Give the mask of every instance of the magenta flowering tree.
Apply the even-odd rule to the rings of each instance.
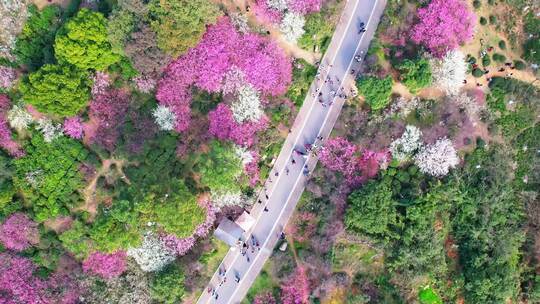
[[[33,272],[37,270],[36,265],[26,258],[20,257],[6,253],[0,253],[0,295],[4,296],[12,301],[11,303],[49,303],[48,299],[46,298],[45,293],[47,286],[46,282],[34,276]]]
[[[318,156],[322,164],[330,170],[340,172],[346,176],[351,176],[355,174],[357,169],[356,162],[358,149],[355,145],[344,138],[340,137],[335,137],[337,138],[328,139],[322,148],[318,151]]]
[[[111,89],[98,95],[91,101],[89,114],[91,121],[97,124],[97,128],[90,141],[93,143],[97,143],[109,151],[115,150],[114,149],[118,138],[120,134],[119,130],[125,120],[127,111],[129,104],[129,95],[125,90]]]
[[[310,212],[300,212],[295,215],[293,219],[286,227],[287,234],[293,237],[296,241],[300,242],[304,242],[308,240],[316,233],[317,227],[319,220],[315,214]]]
[[[205,221],[197,226],[194,232],[194,237],[198,237],[202,238],[207,236],[212,228],[217,217],[217,213],[220,209],[216,207],[209,201],[205,201],[201,203],[204,207],[206,210],[206,217]]]
[[[260,171],[258,163],[260,159],[260,156],[258,152],[254,151],[251,152],[252,159],[251,161],[244,165],[244,170],[249,177],[249,183],[251,187],[255,187],[260,180]]]
[[[283,12],[270,7],[268,4],[267,0],[256,0],[253,6],[253,10],[254,14],[258,21],[264,23],[279,24],[283,16]]]
[[[0,94],[0,147],[2,148],[12,156],[18,158],[24,156],[24,152],[21,147],[17,142],[12,139],[12,133],[7,120],[7,113],[10,108],[10,101],[8,96]]]
[[[323,0],[289,0],[288,5],[289,9],[299,14],[303,15],[319,11],[321,9],[322,1]]]
[[[433,0],[427,7],[418,9],[418,17],[419,21],[412,29],[411,39],[416,43],[424,45],[434,56],[441,57],[445,55],[447,51],[455,49],[460,45],[472,39],[476,17],[474,13],[470,11],[465,1],[461,0]]]
[[[11,215],[0,226],[0,240],[4,246],[8,249],[16,251],[22,251],[38,243],[39,241],[39,237],[38,224],[33,221],[23,213],[18,212]]]
[[[229,140],[235,143],[235,144],[248,147],[254,144],[256,133],[267,128],[268,124],[268,118],[264,116],[257,122],[247,122],[240,124],[234,120],[232,112],[228,106],[221,102],[216,108],[208,114],[210,123],[209,128],[209,133],[219,139],[224,140]]]
[[[68,136],[75,139],[81,139],[83,136],[83,125],[81,121],[81,118],[77,116],[73,116],[75,117],[70,117],[65,119],[63,127],[64,133]]]
[[[213,93],[219,92],[223,89],[224,78],[227,73],[233,69],[239,69],[243,74],[247,83],[251,85],[262,94],[275,96],[285,93],[292,77],[291,61],[279,47],[268,38],[255,34],[243,34],[238,32],[227,17],[221,17],[217,23],[208,27],[207,31],[197,46],[191,49],[183,56],[172,62],[167,68],[164,76],[159,83],[156,96],[160,104],[166,106],[174,112],[177,120],[175,130],[179,132],[187,130],[190,120],[191,86]],[[243,137],[240,133],[236,137]]]
[[[166,246],[176,254],[180,256],[184,255],[194,246],[196,241],[195,237],[192,236],[184,238],[179,238],[175,235],[171,234],[163,236],[161,238]]]
[[[359,166],[362,172],[362,177],[365,179],[369,179],[375,177],[381,168],[391,160],[391,154],[389,150],[385,150],[377,152],[368,150],[362,151],[362,155],[359,160]]]
[[[253,304],[276,304],[276,301],[274,297],[271,292],[266,292],[258,294],[257,294],[254,299]]]
[[[285,283],[281,285],[281,303],[286,304],[301,304],[308,303],[309,293],[310,295],[309,285],[309,281],[306,272],[305,268],[300,265],[298,265],[294,273]]]
[[[110,254],[98,252],[94,252],[83,261],[82,267],[85,272],[93,274],[105,279],[109,279],[120,276],[126,269],[127,264],[126,259],[127,256],[125,251],[118,251]]]

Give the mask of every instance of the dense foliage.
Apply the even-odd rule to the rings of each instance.
[[[90,82],[88,73],[69,66],[57,65],[45,65],[37,71],[29,75],[27,80],[23,81],[20,86],[20,90],[24,101],[36,107],[37,110],[45,113],[56,114],[62,116],[71,116],[76,114],[86,106],[90,96]]]
[[[417,60],[411,60],[407,59],[402,62],[398,67],[401,73],[400,76],[403,83],[413,93],[417,93],[421,89],[430,86],[432,82],[432,76],[429,61],[424,58]]]
[[[389,76],[384,78],[380,78],[372,76],[365,76],[367,77],[362,77],[357,81],[357,85],[360,93],[366,98],[366,102],[373,111],[384,109],[388,105],[390,101],[390,96],[392,91],[393,79]]]
[[[102,14],[91,11],[87,9],[83,9],[78,12],[76,16],[68,21],[56,36],[54,46],[56,58],[62,63],[69,63],[81,69],[92,69],[100,71],[119,61],[120,57],[112,51],[112,47],[108,40],[107,35],[106,20]]]

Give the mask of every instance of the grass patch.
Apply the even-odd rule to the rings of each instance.
[[[242,302],[242,304],[248,304],[253,302],[255,296],[260,293],[268,291],[273,291],[274,288],[278,288],[277,284],[273,280],[269,274],[266,269],[263,269],[249,290],[247,296]],[[268,264],[266,264],[265,267],[266,268]]]
[[[358,272],[369,272],[378,273],[382,264],[381,259],[377,258],[378,251],[363,244],[343,239],[336,241],[332,250],[332,267],[334,272],[347,272],[352,278]]]

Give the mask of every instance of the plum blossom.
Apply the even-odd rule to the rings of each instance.
[[[272,9],[280,11],[285,11],[288,7],[287,0],[266,0],[267,6]]]
[[[244,169],[249,178],[249,183],[251,187],[253,187],[257,185],[257,184],[260,180],[260,172],[259,165],[258,165],[260,157],[258,153],[254,151],[249,153],[253,154],[252,155],[251,159],[253,159],[249,162],[244,164]]]
[[[232,23],[239,32],[244,33],[244,34],[249,32],[250,30],[248,23],[248,19],[246,15],[241,13],[231,13],[230,15],[231,21]]]
[[[7,116],[8,121],[11,127],[17,130],[23,130],[27,129],[29,125],[33,122],[33,118],[31,114],[22,106],[18,105],[14,105],[11,110],[8,111]]]
[[[38,224],[33,221],[24,214],[19,212],[11,215],[0,225],[0,240],[4,246],[8,249],[16,251],[22,251],[38,243],[39,241],[39,237]]]
[[[61,124],[57,123],[55,123],[51,120],[47,118],[40,118],[37,122],[36,130],[37,128],[42,134],[45,142],[49,143],[53,141],[55,139],[63,135],[63,128]]]
[[[421,172],[437,177],[442,177],[448,174],[450,169],[458,165],[460,160],[454,147],[451,141],[446,138],[438,139],[433,145],[428,145],[422,149],[420,151],[415,157],[415,163],[419,168]]]
[[[297,304],[308,303],[308,300],[310,292],[309,281],[304,267],[300,265],[296,269],[294,273],[281,287],[281,303],[286,304]]]
[[[245,85],[238,90],[237,99],[236,101],[232,103],[231,108],[233,115],[234,119],[239,123],[258,121],[264,113],[261,107],[261,104],[259,94],[251,85]]]
[[[1,66],[0,67],[0,88],[8,89],[12,87],[13,84],[17,77],[17,75],[15,69],[9,67]]]
[[[304,15],[315,12],[320,11],[322,3],[322,0],[288,0],[288,8],[292,11],[299,14]]]
[[[235,192],[229,191],[212,191],[211,196],[212,200],[217,208],[236,206],[244,207],[244,206],[248,205],[248,201],[246,197],[239,191]]]
[[[222,94],[233,94],[239,91],[241,87],[246,84],[246,78],[244,73],[241,69],[234,65],[223,77],[223,83],[221,87]]]
[[[423,144],[421,139],[422,133],[418,128],[412,125],[407,125],[405,131],[399,139],[395,140],[391,143],[390,148],[391,153],[394,158],[401,162],[405,161],[410,158],[413,154],[421,148]]]
[[[278,24],[283,17],[283,12],[272,8],[268,5],[267,0],[256,0],[254,4],[253,11],[255,16],[259,21],[263,23],[267,23]]]
[[[135,83],[136,87],[140,92],[145,93],[149,93],[154,90],[158,82],[154,79],[149,77],[138,76],[138,77],[133,78],[133,82]]]
[[[9,124],[6,117],[7,112],[10,106],[10,102],[9,98],[5,95],[0,95],[0,146],[5,150],[12,156],[17,158],[23,156],[24,152],[21,147],[16,141],[12,139],[12,133],[9,127]]]
[[[2,295],[5,295],[10,301],[3,303],[46,303],[44,299],[47,283],[33,274],[37,269],[36,265],[28,258],[13,255],[4,252],[0,252],[0,300]]]
[[[234,120],[232,112],[228,106],[222,103],[220,103],[214,110],[209,113],[210,126],[209,127],[209,133],[221,140],[230,140],[236,144],[247,147],[252,145],[254,142],[255,134],[260,131],[264,130],[268,125],[268,119],[263,115],[260,120],[256,122],[247,122],[239,124]]]
[[[175,260],[175,252],[166,245],[165,242],[149,231],[145,235],[141,246],[136,248],[129,248],[127,251],[127,255],[135,259],[135,260],[142,270],[146,272],[151,272],[158,271],[162,269],[173,261]]]
[[[350,176],[354,175],[357,169],[355,165],[357,157],[358,148],[346,139],[341,137],[335,137],[337,138],[328,139],[322,148],[318,152],[318,156],[322,164],[330,170],[340,172],[346,176]]]
[[[466,79],[467,69],[467,65],[464,54],[458,50],[447,52],[441,59],[432,59],[430,63],[432,68],[432,73],[435,85],[439,87],[450,95],[457,95],[464,84],[462,81]]]
[[[286,40],[292,43],[296,43],[296,42],[305,32],[303,28],[305,24],[305,20],[304,16],[296,13],[291,12],[287,12],[284,17],[280,24],[280,31],[284,36]]]
[[[169,131],[174,129],[174,125],[176,120],[176,116],[174,112],[170,110],[167,106],[162,105],[158,105],[158,107],[153,110],[152,115],[155,119],[155,123],[158,125],[161,130],[165,131]]]
[[[261,293],[256,295],[253,301],[253,304],[276,304],[276,301],[274,297],[271,292],[264,292],[266,293]]]
[[[82,267],[85,272],[91,273],[99,276],[105,279],[109,279],[120,276],[126,269],[127,264],[126,259],[127,256],[125,251],[117,251],[117,252],[109,254],[98,252],[93,253],[87,258],[82,262]]]
[[[75,117],[70,117],[65,119],[64,121],[63,130],[66,135],[72,138],[77,139],[81,139],[83,136],[84,131],[83,130],[83,125],[79,116],[73,116]]]
[[[177,236],[170,234],[172,235],[167,235],[162,238],[162,240],[167,248],[179,256],[185,255],[195,244],[196,240],[194,236],[190,236],[185,238],[178,238]]]
[[[433,54],[438,57],[444,56],[447,51],[456,49],[460,45],[472,39],[476,17],[468,8],[466,2],[462,0],[432,0],[427,7],[421,8],[417,12],[419,23],[413,27],[411,37],[414,42],[422,44]]]
[[[110,85],[110,78],[108,74],[104,72],[97,71],[92,78],[93,82],[92,88],[91,91],[92,96],[95,97],[102,94],[106,92],[106,91]]]

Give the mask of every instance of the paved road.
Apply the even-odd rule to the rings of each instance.
[[[306,151],[305,144],[320,143],[319,138],[325,139],[329,136],[345,100],[339,96],[342,92],[350,96],[352,80],[351,70],[359,70],[359,63],[354,59],[356,54],[365,54],[375,31],[386,4],[386,0],[348,0],[330,45],[320,65],[320,77],[313,82],[297,117],[271,172],[259,197],[260,202],[255,202],[250,214],[257,220],[252,229],[245,233],[243,238],[251,246],[243,256],[238,248],[231,248],[199,299],[198,304],[218,303],[223,304],[236,304],[241,302],[272,252],[285,225],[293,213],[307,180],[308,172],[312,171],[317,162],[316,156]],[[366,24],[366,32],[359,35],[360,21]],[[252,235],[260,247],[252,252]],[[302,156],[294,151],[307,154]],[[318,101],[322,98],[324,105]],[[319,99],[319,91],[323,95]]]

